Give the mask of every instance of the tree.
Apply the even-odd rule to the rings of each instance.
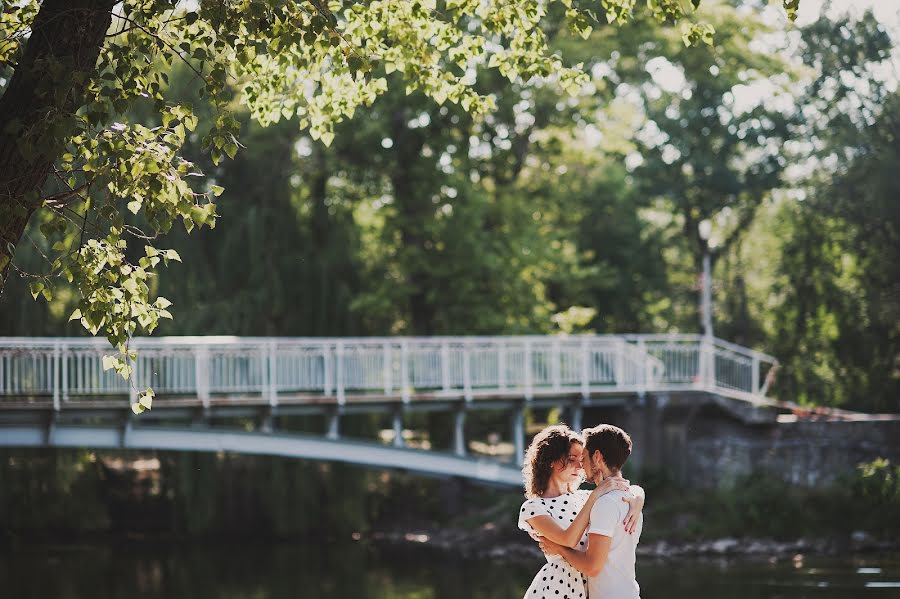
[[[804,62],[817,68],[803,98],[805,118],[803,124],[811,175],[800,183],[803,200],[783,207],[778,216],[783,240],[774,293],[781,300],[774,306],[772,328],[774,346],[785,365],[779,391],[806,403],[840,405],[872,411],[898,411],[900,392],[900,282],[900,181],[895,173],[900,162],[900,96],[879,72],[891,59],[894,42],[870,12],[860,18],[838,22],[823,18],[804,28],[802,49]]]
[[[239,151],[239,123],[229,111],[229,80],[241,83],[241,101],[263,126],[295,114],[315,139],[331,143],[335,125],[386,91],[388,73],[401,72],[407,91],[419,91],[439,102],[453,102],[477,117],[493,109],[493,97],[479,94],[466,77],[466,69],[484,63],[512,80],[554,77],[564,89],[576,91],[586,78],[579,69],[566,67],[548,48],[542,28],[546,5],[536,0],[484,3],[477,0],[412,0],[407,2],[335,2],[288,0],[200,1],[196,11],[182,11],[177,0],[14,0],[3,7],[0,35],[3,93],[0,99],[0,285],[5,285],[20,240],[32,215],[41,210],[52,214],[40,229],[50,242],[49,271],[33,274],[32,295],[51,299],[56,276],[76,282],[81,300],[72,317],[94,334],[101,331],[123,354],[107,363],[128,379],[134,356],[127,343],[139,326],[150,333],[162,318],[171,317],[167,298],[151,299],[149,281],[160,264],[182,259],[175,250],[157,248],[157,239],[179,221],[187,230],[216,224],[215,198],[223,188],[203,182],[195,165],[182,158],[180,149],[198,124],[191,105],[166,102],[167,74],[176,60],[188,64],[198,81],[198,96],[215,108],[216,121],[201,139],[215,165]],[[684,44],[712,43],[711,25],[690,21],[699,0],[650,0],[647,10],[659,22],[681,23]],[[598,22],[594,3],[563,0],[567,25],[584,35]],[[634,12],[635,0],[601,0],[599,21],[627,22]],[[145,124],[118,122],[132,104],[152,102],[155,118]],[[796,10],[797,0],[783,0],[789,16]]]
[[[797,73],[786,59],[762,50],[752,42],[771,31],[764,21],[744,18],[730,3],[720,3],[710,17],[717,30],[717,45],[692,52],[674,49],[674,40],[657,37],[653,49],[660,58],[653,59],[656,76],[640,84],[648,122],[639,136],[643,163],[634,174],[643,192],[666,203],[665,212],[673,212],[674,244],[684,247],[691,261],[683,266],[682,305],[697,307],[690,295],[705,254],[709,254],[713,268],[741,239],[753,222],[758,208],[772,191],[781,187],[787,160],[782,146],[792,137],[793,100],[790,89]],[[749,342],[748,319],[739,314],[734,320],[745,324],[730,332],[740,342]],[[740,314],[742,284],[739,277],[728,296]],[[766,96],[755,103],[746,101],[755,88],[766,90]],[[712,236],[701,235],[700,224],[707,220],[712,227]],[[779,93],[789,101],[771,106],[768,100]],[[700,324],[699,309],[694,309],[695,322]]]

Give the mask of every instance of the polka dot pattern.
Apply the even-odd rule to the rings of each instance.
[[[524,599],[587,599],[587,579],[567,562],[558,556],[548,557],[548,561],[537,574],[526,592]],[[572,493],[549,499],[538,498],[526,501],[520,510],[519,519],[519,527],[529,533],[534,532],[527,520],[538,515],[547,515],[553,517],[561,527],[567,527],[573,521],[589,495],[589,491],[576,491]],[[575,550],[586,551],[587,536],[585,533]]]

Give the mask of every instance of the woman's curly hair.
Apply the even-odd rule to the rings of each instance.
[[[572,443],[584,444],[581,437],[565,425],[554,425],[545,428],[536,435],[526,451],[522,471],[524,480],[525,496],[529,499],[542,496],[549,486],[553,465],[563,459],[567,459]]]

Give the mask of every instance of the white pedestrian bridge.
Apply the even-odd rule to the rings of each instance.
[[[27,447],[45,446],[239,452],[347,462],[375,467],[398,468],[442,476],[459,476],[497,484],[522,484],[518,466],[524,451],[524,410],[529,407],[563,407],[570,425],[580,429],[584,407],[637,403],[650,394],[722,398],[755,406],[769,403],[765,396],[777,361],[771,356],[718,339],[692,335],[554,336],[329,338],[187,337],[133,338],[129,347],[139,352],[131,382],[103,369],[103,356],[116,354],[104,340],[92,338],[0,338],[0,446]],[[509,412],[514,461],[506,463],[471,456],[466,446],[465,415],[480,408]],[[447,411],[453,413],[453,451],[405,448],[403,418],[415,411]],[[361,413],[383,413],[390,416],[393,433],[386,444],[341,438],[341,417]],[[294,415],[323,415],[322,434],[298,434],[281,426],[284,418]],[[135,416],[130,408],[139,391],[151,386],[156,394],[151,411]],[[243,430],[235,430],[235,419],[243,419]]]

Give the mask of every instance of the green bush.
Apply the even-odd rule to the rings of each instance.
[[[888,459],[879,458],[871,462],[859,464],[853,486],[853,499],[857,499],[864,511],[868,527],[877,530],[882,529],[900,534],[900,465],[892,465]]]

